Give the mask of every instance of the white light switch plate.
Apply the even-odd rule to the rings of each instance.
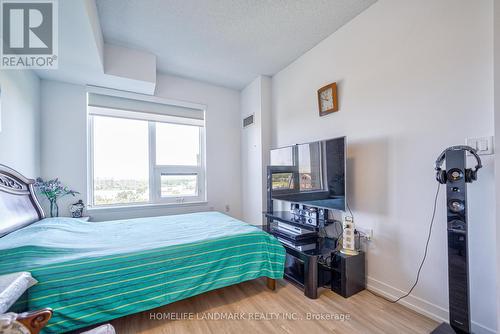
[[[490,155],[494,153],[493,144],[493,136],[485,136],[483,137],[479,137],[467,138],[466,141],[466,145],[470,146],[473,148],[477,150],[478,155]]]

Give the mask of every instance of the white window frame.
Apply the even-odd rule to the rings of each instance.
[[[127,203],[120,203],[108,205],[94,205],[94,154],[93,149],[94,145],[93,122],[94,116],[87,112],[87,166],[88,170],[87,177],[87,189],[89,209],[123,208],[130,208],[157,205],[162,205],[177,206],[189,204],[202,204],[207,202],[206,175],[206,136],[205,125],[199,127],[200,137],[200,150],[198,166],[156,165],[156,123],[160,123],[192,125],[188,118],[185,122],[179,121],[178,116],[176,122],[168,122],[168,116],[165,117],[166,121],[162,120],[158,115],[151,114],[151,118],[148,122],[149,169],[149,201],[145,202]],[[161,175],[166,173],[178,175],[181,174],[197,174],[197,196],[183,196],[161,197]],[[161,98],[153,96],[144,96],[137,94],[93,87],[88,87],[88,92],[106,93],[113,96],[138,99],[142,98],[146,101],[150,101],[158,103],[163,103],[174,106],[191,108],[202,110],[205,114],[206,106],[198,104]],[[121,117],[121,118],[134,119],[134,118]],[[118,118],[114,116],[107,116]]]
[[[178,204],[204,202],[206,197],[205,186],[205,131],[204,127],[199,127],[200,136],[199,137],[199,142],[200,152],[198,164],[197,166],[176,165],[158,165],[156,162],[156,122],[149,122],[149,146],[150,150],[149,154],[150,158],[150,185],[150,199],[155,203],[166,203],[170,204],[174,203]],[[175,196],[161,197],[161,174],[183,175],[182,174],[197,174],[197,195],[193,196]]]

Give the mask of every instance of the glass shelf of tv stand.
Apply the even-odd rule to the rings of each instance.
[[[333,238],[323,237],[318,237],[316,241],[316,247],[317,248],[305,251],[300,251],[294,248],[282,243],[284,247],[293,253],[293,252],[304,254],[304,256],[316,256],[316,257],[321,255],[325,256],[329,256],[336,248],[337,243],[337,239]],[[265,225],[259,226],[262,230],[271,234],[274,235],[273,231],[269,231]]]
[[[327,256],[331,254],[331,252],[335,250],[337,246],[337,238],[319,237],[319,236],[315,238],[316,245],[315,249],[304,251],[300,251],[295,248],[282,243],[283,246],[293,253],[300,253],[306,256],[318,256],[322,255]],[[313,231],[319,229],[312,226],[308,225],[297,222],[291,213],[282,211],[282,212],[265,213],[265,216],[276,221],[279,221],[296,226],[309,228]],[[286,240],[286,236],[282,235],[275,231],[270,230],[265,224],[262,228],[265,231],[275,236],[284,237]]]
[[[271,199],[276,200],[294,203],[302,204],[308,206],[327,209],[337,211],[345,211],[346,205],[344,196],[331,196],[328,191],[324,191],[313,191],[293,193],[283,194],[273,194]]]
[[[296,226],[312,230],[313,231],[317,231],[318,229],[319,228],[305,223],[303,220],[297,219],[294,215],[287,211],[273,211],[275,212],[271,212],[265,213],[266,218]],[[325,226],[330,224],[331,222],[329,221],[325,221]]]
[[[337,245],[337,239],[324,237],[318,237],[316,241],[316,247],[313,249],[304,251],[300,251],[292,247],[282,243],[283,246],[291,251],[298,252],[296,253],[301,253],[307,256],[329,256],[336,249]]]

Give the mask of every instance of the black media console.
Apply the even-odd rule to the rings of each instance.
[[[362,251],[355,255],[346,255],[337,251],[337,238],[322,237],[318,235],[318,228],[305,225],[297,220],[288,212],[265,213],[269,223],[265,228],[266,232],[274,234],[286,249],[285,278],[290,282],[303,290],[305,295],[312,299],[318,298],[318,289],[326,286],[331,288],[336,293],[346,298],[366,288],[365,287],[365,255]],[[295,240],[294,236],[275,228],[280,221],[304,229],[310,229],[311,235],[302,240]]]

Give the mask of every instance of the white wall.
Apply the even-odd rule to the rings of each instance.
[[[28,177],[34,178],[40,175],[40,147],[39,143],[40,131],[40,113],[39,109],[40,97],[40,81],[36,75],[31,71],[27,70],[0,70],[0,163],[13,168]]]
[[[230,215],[239,218],[241,214],[240,196],[241,186],[240,139],[239,92],[200,82],[159,74],[156,95],[166,98],[203,104],[207,106],[206,116],[207,186],[208,204],[172,208],[160,207],[122,211],[116,209],[90,212],[93,220],[103,220],[172,214],[208,210],[212,209],[225,212],[228,205]],[[82,193],[81,198],[87,203],[86,184],[86,87],[53,81],[42,80],[42,175],[47,178],[58,177],[66,184]],[[60,203],[60,215],[69,215],[67,207],[76,198],[67,198]]]
[[[267,211],[267,166],[270,165],[270,150],[272,146],[272,81],[270,77],[265,76],[261,76],[261,115],[262,143],[261,141],[262,149],[262,161],[263,165],[261,166],[262,170],[262,194],[261,192],[263,207],[263,211]]]
[[[444,0],[381,0],[273,77],[272,87],[273,105],[273,147],[348,135],[348,197],[358,225],[374,229],[374,239],[369,246],[367,263],[370,288],[397,297],[410,288],[422,257],[437,184],[434,178],[433,164],[438,154],[446,147],[464,143],[466,137],[493,135],[493,28],[492,1]],[[496,284],[495,233],[495,216],[494,160],[492,156],[484,156],[484,167],[480,172],[478,181],[469,186],[471,296],[473,327],[476,332],[493,332],[497,325],[495,291]],[[411,297],[403,302],[442,321],[448,318],[447,267],[447,250],[444,191],[442,191],[427,260],[418,285]],[[334,81],[339,85],[340,112],[324,117],[318,117],[316,89]]]
[[[496,0],[494,3],[494,91],[495,125],[495,147],[500,150],[500,1]],[[500,208],[500,182],[500,154],[496,153],[495,158],[496,204],[496,222],[497,262],[497,328],[500,328]]]
[[[249,223],[260,225],[263,221],[263,211],[265,211],[266,203],[265,197],[266,191],[266,167],[269,161],[269,150],[271,138],[270,128],[271,124],[271,78],[264,76],[259,76],[241,91],[240,108],[241,118],[240,127],[242,127],[242,120],[250,115],[254,114],[254,123],[247,127],[241,129],[241,152],[242,174],[242,189],[241,196],[243,205],[242,210],[242,214],[243,220]]]
[[[41,80],[41,112],[42,116],[41,123],[41,173],[44,179],[51,179],[57,177],[66,185],[72,189],[81,192],[81,196],[76,197],[86,201],[86,87],[54,81]],[[59,200],[59,212],[61,216],[69,215],[68,207],[70,203],[76,202],[75,198],[67,197]],[[45,198],[39,197],[42,203],[47,209],[47,202]],[[50,211],[45,210],[48,216]]]

